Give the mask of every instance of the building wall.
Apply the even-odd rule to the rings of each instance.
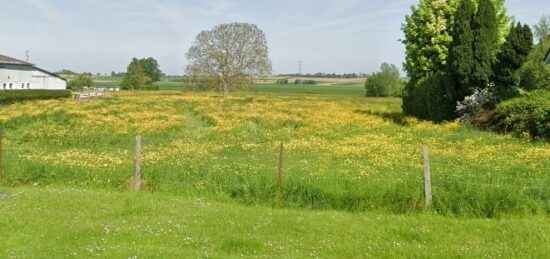
[[[0,68],[0,91],[3,90],[39,89],[56,90],[61,90],[66,89],[66,82],[59,78],[51,75],[41,70],[31,66],[2,65]]]

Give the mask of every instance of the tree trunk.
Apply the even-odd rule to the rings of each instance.
[[[227,82],[224,80],[222,80],[223,90],[223,95],[224,99],[226,97],[228,97],[229,93],[229,88]]]

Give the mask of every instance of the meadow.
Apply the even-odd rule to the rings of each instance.
[[[72,186],[126,189],[133,171],[135,135],[143,136],[143,172],[146,188],[154,192],[210,194],[251,204],[279,205],[289,207],[356,211],[377,210],[402,213],[423,211],[421,147],[426,144],[430,145],[434,198],[433,210],[440,214],[485,217],[497,217],[504,214],[547,214],[550,210],[550,149],[548,143],[537,143],[483,132],[453,123],[438,125],[401,116],[399,99],[333,95],[245,93],[224,99],[215,94],[172,92],[132,92],[115,94],[111,98],[80,103],[70,100],[32,101],[3,107],[0,119],[4,132],[4,165],[7,185],[35,185],[61,184]],[[276,184],[278,149],[279,143],[284,143],[284,184],[282,192]]]
[[[317,86],[306,92],[264,85],[275,89],[246,93],[236,93],[225,99],[214,93],[194,93],[174,91],[116,93],[107,98],[85,102],[70,100],[37,100],[0,107],[0,125],[4,130],[3,146],[5,179],[0,190],[0,236],[10,236],[0,242],[4,255],[26,256],[43,250],[56,255],[143,256],[175,255],[227,257],[278,255],[284,257],[341,257],[389,255],[404,256],[411,254],[430,256],[517,256],[528,254],[537,257],[550,254],[547,248],[550,204],[550,144],[484,132],[456,123],[435,124],[402,116],[400,98],[364,98],[356,86]],[[421,148],[425,143],[430,146],[434,203],[429,209],[424,206]],[[133,174],[135,135],[143,136],[143,192],[135,194],[130,191],[130,179]],[[278,145],[284,143],[284,183],[281,191],[277,183]],[[31,250],[26,244],[36,244]]]

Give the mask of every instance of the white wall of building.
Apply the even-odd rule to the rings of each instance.
[[[66,81],[65,81],[38,68],[30,66],[23,66],[3,65],[0,68],[0,90],[40,89],[53,90],[62,90],[66,89]]]

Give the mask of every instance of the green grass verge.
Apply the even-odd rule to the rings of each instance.
[[[87,190],[73,188],[41,187],[31,188],[0,189],[0,258],[76,258],[98,257],[109,258],[192,257],[236,258],[242,257],[299,258],[317,257],[324,258],[361,258],[370,257],[469,258],[492,257],[517,258],[548,258],[550,254],[550,220],[545,217],[508,218],[496,220],[476,219],[461,219],[424,214],[397,215],[374,213],[348,213],[344,212],[283,209],[259,206],[248,207],[230,202],[214,202],[207,198],[184,197],[158,193],[154,194]]]

